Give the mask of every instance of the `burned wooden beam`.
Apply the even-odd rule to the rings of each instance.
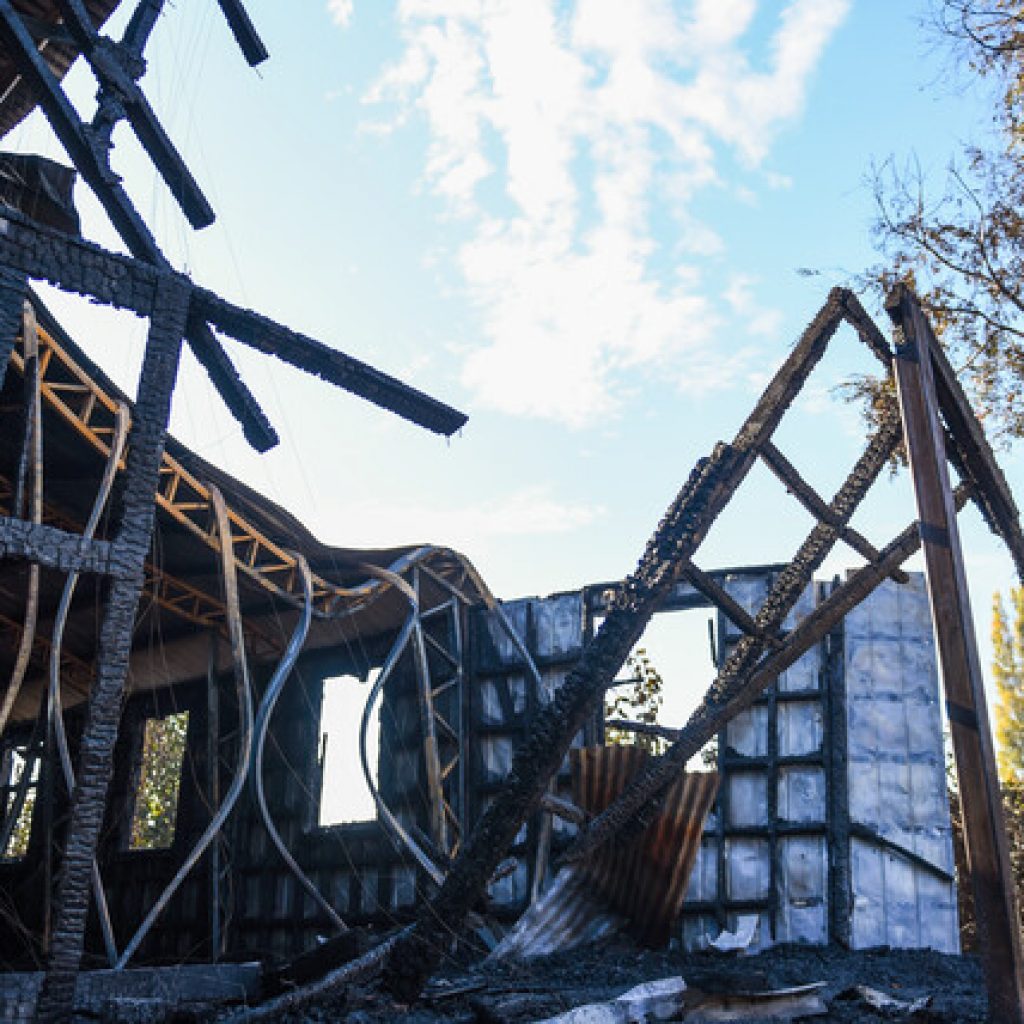
[[[44,113],[73,162],[97,197],[124,243],[135,257],[160,269],[170,270],[169,264],[108,163],[106,146],[86,129],[55,76],[42,57],[9,0],[0,0],[0,42],[9,52],[19,71],[35,92]],[[244,385],[227,356],[207,327],[198,324],[189,334],[189,343],[231,412],[240,422],[246,437],[259,451],[267,450],[278,442],[277,436],[255,399]]]
[[[134,132],[193,228],[200,229],[214,223],[215,214],[180,154],[164,130],[137,81],[128,72],[118,45],[100,35],[93,23],[82,0],[57,0],[64,24],[73,36],[76,45],[89,64],[102,90],[115,95]]]
[[[804,479],[796,468],[775,445],[769,442],[762,447],[761,456],[766,465],[816,520],[838,526],[835,517],[824,501]],[[839,531],[839,538],[844,541],[866,560],[873,562],[878,560],[879,552],[866,538],[850,526],[844,526]],[[903,570],[897,570],[893,575],[893,581],[904,585],[910,578]]]
[[[115,566],[114,546],[110,541],[96,540],[87,541],[80,536],[46,524],[36,524],[20,518],[0,517],[0,557],[30,560],[46,567],[66,572],[111,573]]]
[[[103,618],[95,683],[90,698],[78,756],[77,779],[58,890],[57,908],[46,972],[35,1017],[42,1024],[54,1024],[71,1018],[77,973],[80,964],[91,894],[91,876],[113,765],[113,753],[119,725],[133,629],[144,578],[143,566],[149,551],[155,511],[154,499],[189,306],[189,286],[176,276],[164,275],[159,279],[129,441],[126,481],[116,542],[121,570],[113,579]]]
[[[249,66],[256,66],[266,60],[269,54],[258,34],[240,0],[218,0],[219,5],[238,44]]]
[[[1024,1023],[1024,966],[1014,882],[984,686],[950,486],[933,369],[937,344],[914,294],[900,286],[887,299],[886,308],[897,329],[896,379],[909,461],[919,513],[927,577],[958,778],[965,839],[989,998],[989,1020]],[[977,443],[981,427],[971,428],[969,408],[958,404],[952,411],[960,420],[950,426],[966,446]],[[1003,501],[982,451],[969,452],[993,492],[985,496],[999,508]]]
[[[735,626],[747,635],[759,636],[769,643],[778,643],[778,637],[764,634],[751,615],[711,576],[701,570],[691,562],[685,562],[681,568],[681,574],[692,586],[732,621]]]
[[[955,450],[957,468],[975,484],[975,503],[992,529],[1004,542],[1013,558],[1019,579],[1024,583],[1024,532],[1021,528],[1020,514],[1004,475],[996,460],[982,427],[972,409],[953,368],[933,333],[926,317],[921,316],[918,322],[921,330],[925,332],[938,405],[946,422]]]
[[[289,330],[258,314],[241,308],[202,288],[196,288],[194,298],[196,316],[205,320],[218,330],[250,347],[279,359],[376,404],[434,432],[449,436],[466,424],[467,416],[443,403],[354,358],[300,333]]]
[[[694,752],[710,740],[739,709],[738,700],[751,690],[750,677],[765,650],[765,642],[757,636],[744,636],[731,653],[701,703],[681,731],[678,739],[661,758],[648,764],[629,785],[615,803],[602,812],[574,842],[567,856],[582,858],[635,820],[641,820],[654,799],[679,775]],[[831,522],[820,522],[814,527],[791,562],[778,575],[754,620],[763,632],[777,632],[839,537],[840,530],[845,526],[899,443],[901,432],[899,418],[892,416],[883,423],[829,506]]]
[[[189,321],[208,331],[207,321],[234,339],[327,381],[427,429],[449,436],[466,424],[466,415],[358,359],[223,299],[206,289],[194,287],[191,300],[200,313]],[[0,211],[0,266],[112,306],[148,316],[152,310],[157,280],[174,272],[161,270],[136,259],[107,251],[99,245],[36,225],[14,210]],[[211,351],[222,352],[219,343]]]
[[[882,332],[864,308],[856,294],[848,289],[842,289],[844,314],[847,321],[856,331],[859,337],[889,372],[891,372],[893,355],[892,348]]]

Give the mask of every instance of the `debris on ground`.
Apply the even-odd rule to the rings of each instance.
[[[787,1018],[782,993],[792,1001],[806,996],[810,1024],[877,1024],[884,1021],[905,1021],[909,1024],[984,1024],[988,1008],[980,964],[976,957],[940,954],[929,950],[880,949],[852,951],[836,946],[780,945],[745,957],[723,956],[717,952],[654,951],[642,949],[623,936],[572,951],[516,962],[486,960],[448,967],[436,976],[420,1001],[410,1006],[393,1001],[373,980],[329,993],[300,1010],[274,1017],[283,1024],[310,1024],[344,1019],[351,1024],[532,1024],[562,1017],[562,1024],[580,1024],[580,1018],[562,1016],[592,1004],[613,1004],[644,983],[675,978],[684,981],[686,998],[672,1019],[694,1024],[698,1021],[772,1021],[801,1019],[794,1008]],[[750,996],[763,1000],[759,1011],[749,1010]],[[871,991],[877,1004],[860,994]],[[735,997],[748,996],[746,1007]],[[822,1007],[813,1012],[813,999]]]

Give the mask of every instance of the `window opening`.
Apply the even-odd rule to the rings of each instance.
[[[380,671],[376,669],[370,672],[365,682],[352,675],[324,678],[322,689],[319,762],[320,780],[319,823],[321,827],[349,823],[376,820],[376,809],[371,794],[365,783],[359,753],[359,733],[364,708],[370,689]],[[378,783],[381,696],[374,709],[367,730],[367,752],[371,776],[376,787]]]
[[[128,849],[135,850],[167,849],[172,845],[175,835],[180,784],[186,745],[189,711],[145,720],[136,791]]]
[[[3,810],[0,821],[6,822],[8,815],[13,812],[29,761],[29,750],[27,742],[5,747],[0,758],[0,806]],[[38,758],[31,758],[31,770],[25,799],[10,837],[4,849],[0,853],[0,860],[8,861],[21,859],[27,854],[31,831],[33,813],[38,791],[40,762]]]
[[[709,638],[709,620],[714,624],[714,608],[698,608],[687,610],[670,610],[655,614],[618,675],[615,686],[605,693],[606,743],[636,743],[655,753],[661,753],[668,745],[665,739],[629,730],[614,729],[614,719],[619,718],[677,729],[684,725],[716,675]],[[714,769],[716,741],[712,742],[686,766],[689,771]]]

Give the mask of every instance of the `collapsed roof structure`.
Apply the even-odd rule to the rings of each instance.
[[[24,769],[4,806],[8,839],[33,785],[43,786],[41,921],[36,937],[46,959],[36,1019],[53,1022],[69,1017],[90,920],[115,967],[130,961],[200,859],[208,864],[211,901],[204,955],[216,960],[222,948],[220,833],[254,765],[255,797],[267,834],[318,914],[344,931],[345,922],[293,854],[295,834],[284,838],[267,810],[261,771],[268,720],[300,654],[333,653],[356,676],[380,665],[367,708],[388,684],[411,712],[391,725],[398,746],[422,772],[424,801],[403,815],[380,794],[403,783],[399,758],[373,788],[378,814],[412,872],[437,887],[406,931],[323,984],[340,983],[358,970],[383,969],[384,983],[405,1000],[417,996],[450,935],[470,917],[524,823],[541,803],[580,730],[595,741],[601,700],[654,613],[685,582],[744,634],[722,663],[716,682],[663,756],[648,759],[607,807],[585,818],[566,857],[585,864],[623,830],[642,833],[686,762],[885,580],[907,581],[900,564],[923,545],[967,831],[993,1020],[1024,1020],[1024,977],[990,733],[956,527],[956,508],[971,499],[1007,546],[1024,578],[1024,541],[1015,504],[976,419],[912,292],[900,288],[888,303],[897,341],[892,348],[849,291],[834,290],[735,437],[698,463],[653,536],[634,574],[610,590],[600,627],[532,716],[505,778],[486,793],[467,793],[465,621],[471,607],[485,605],[527,673],[541,682],[536,655],[462,556],[437,547],[363,553],[324,547],[286,513],[165,436],[181,345],[187,341],[254,447],[265,451],[277,435],[221,347],[216,331],[305,370],[435,432],[450,435],[466,421],[459,412],[347,355],[221,298],[172,270],[110,167],[112,126],[126,118],[194,228],[210,223],[213,213],[139,89],[143,50],[163,3],[141,0],[117,43],[98,32],[115,4],[0,0],[0,125],[9,129],[37,102],[132,255],[118,255],[73,235],[73,219],[40,217],[61,207],[60,175],[27,175],[15,164],[0,216],[0,372],[5,406],[0,551],[6,565],[0,608],[7,643],[0,655],[8,679],[0,725],[24,730],[20,757],[41,760],[40,775]],[[119,747],[128,683],[137,699],[159,710],[168,693],[205,701],[206,778],[185,788],[207,802],[208,821],[154,877],[151,899],[124,912],[135,930],[122,949],[105,903],[101,839],[118,785],[130,785]],[[818,496],[771,441],[782,418],[845,320],[897,382],[899,396],[831,502]],[[777,572],[757,610],[743,607],[719,578],[692,561],[708,530],[759,459],[776,474],[817,523],[792,561]],[[137,395],[129,404],[29,292],[30,278],[148,318],[150,326]],[[850,527],[850,517],[901,443],[907,447],[920,519],[879,550]],[[868,562],[787,631],[785,622],[831,548],[841,539]],[[78,53],[88,62],[102,90],[96,118],[85,125],[61,87],[59,79]],[[238,0],[219,0],[247,60],[256,64],[267,55]],[[88,705],[70,740],[64,719],[76,703]],[[140,623],[162,636],[160,655],[152,658]],[[253,712],[250,662],[261,683],[261,705]],[[961,480],[955,492],[949,484],[947,456]],[[221,771],[226,737],[233,769]],[[193,884],[193,918],[202,899]]]

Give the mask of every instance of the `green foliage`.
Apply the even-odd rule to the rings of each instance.
[[[997,757],[1001,779],[1005,785],[1024,786],[1024,588],[1015,588],[1011,593],[1014,621],[1008,622],[1002,598],[998,593],[994,596],[992,626],[993,659],[992,670],[997,693],[995,712],[995,728],[998,747]]]
[[[899,280],[916,289],[991,435],[1006,441],[1024,436],[1024,132],[1024,0],[940,0],[937,23],[946,43],[973,77],[974,84],[992,95],[993,130],[983,144],[966,147],[951,159],[945,183],[938,193],[915,163],[900,167],[890,159],[873,173],[877,203],[876,240],[887,261],[867,274],[867,283],[883,295]],[[887,398],[887,382],[864,377],[857,384],[869,410]]]
[[[14,860],[26,856],[30,839],[33,813],[37,794],[38,764],[34,764],[33,779],[21,811],[7,846],[2,852],[2,859]],[[8,805],[12,806],[16,797],[16,788],[21,780],[26,764],[24,746],[9,750],[10,764],[8,774],[10,789]]]
[[[132,850],[160,849],[169,847],[174,840],[181,772],[185,751],[189,713],[185,711],[162,718],[148,719],[145,724],[138,786],[135,802],[129,845]]]
[[[664,684],[663,678],[648,656],[646,649],[638,648],[627,659],[625,667],[631,671],[632,689],[607,697],[605,705],[605,719],[617,717],[648,724],[656,724],[663,699],[662,695]],[[663,738],[617,728],[609,721],[606,733],[606,742],[611,745],[637,745],[654,754],[662,754],[667,744]]]

